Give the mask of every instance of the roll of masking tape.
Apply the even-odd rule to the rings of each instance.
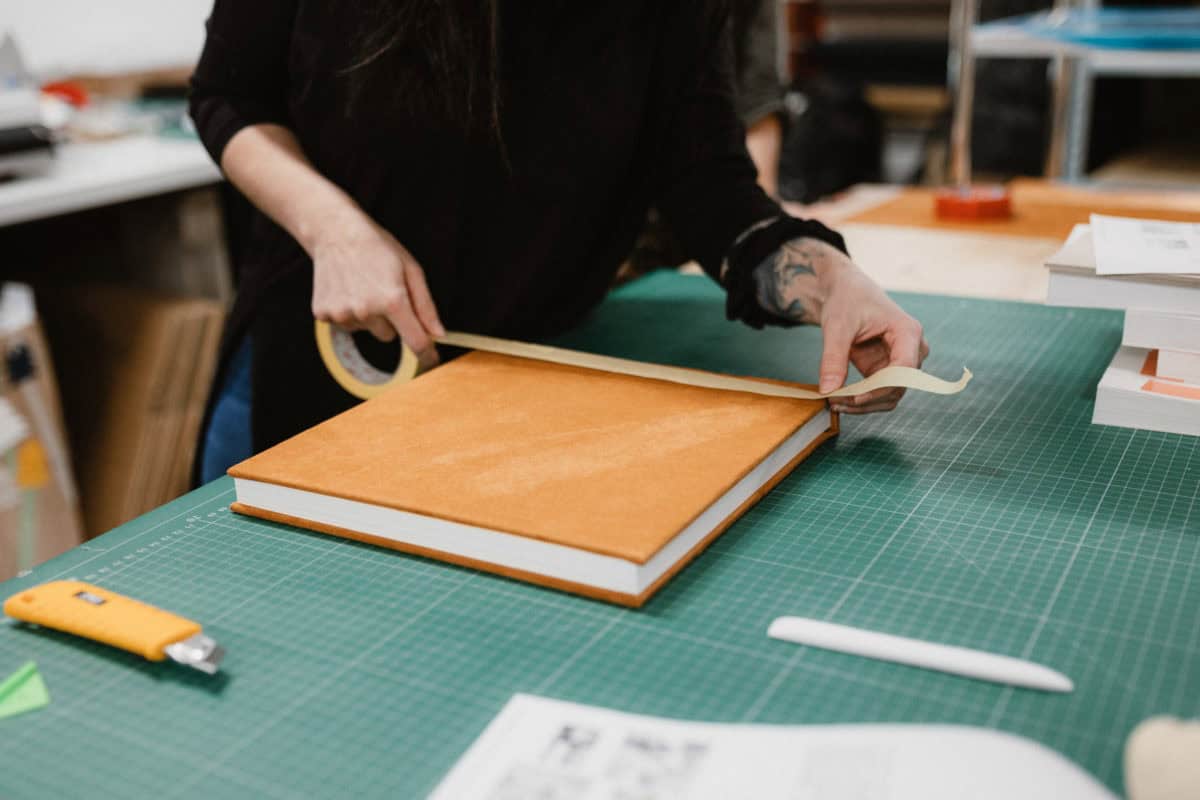
[[[359,351],[350,332],[337,326],[318,320],[315,324],[316,340],[321,357],[327,369],[336,382],[348,392],[361,399],[370,399],[392,387],[412,379],[419,371],[419,362],[412,350],[401,342],[401,360],[395,373],[388,373],[370,364]]]

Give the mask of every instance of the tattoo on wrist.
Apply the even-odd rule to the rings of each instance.
[[[796,322],[811,324],[819,324],[821,303],[820,288],[814,264],[822,257],[807,239],[796,239],[787,242],[761,262],[754,270],[757,300],[762,308],[773,315]]]

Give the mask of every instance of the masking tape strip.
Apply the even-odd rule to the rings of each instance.
[[[942,395],[954,394],[963,390],[972,378],[971,372],[965,368],[957,382],[946,381],[913,368],[897,366],[886,367],[866,379],[825,394],[805,389],[687,369],[467,333],[449,332],[435,341],[442,344],[549,362],[695,386],[806,400],[854,396],[882,388],[902,387]],[[400,367],[394,376],[389,376],[367,363],[358,352],[349,334],[322,322],[317,322],[317,337],[322,356],[333,377],[349,392],[365,399],[413,376],[416,370],[416,357],[405,347]]]

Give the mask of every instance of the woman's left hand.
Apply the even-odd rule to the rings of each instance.
[[[821,324],[824,347],[820,367],[820,392],[834,391],[845,383],[850,362],[866,377],[890,364],[919,368],[930,351],[919,322],[907,314],[842,252],[820,240],[805,238],[788,241],[754,270],[759,304],[769,313],[800,323]],[[856,396],[830,399],[832,409],[846,413],[859,414],[893,410],[905,393],[902,388],[886,388]]]

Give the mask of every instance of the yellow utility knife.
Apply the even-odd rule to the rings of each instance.
[[[177,615],[95,586],[77,581],[55,581],[27,589],[8,598],[3,608],[5,614],[19,620],[94,640],[137,654],[151,661],[161,661],[167,658],[210,674],[216,674],[225,651],[213,639],[203,634],[200,625]]]

